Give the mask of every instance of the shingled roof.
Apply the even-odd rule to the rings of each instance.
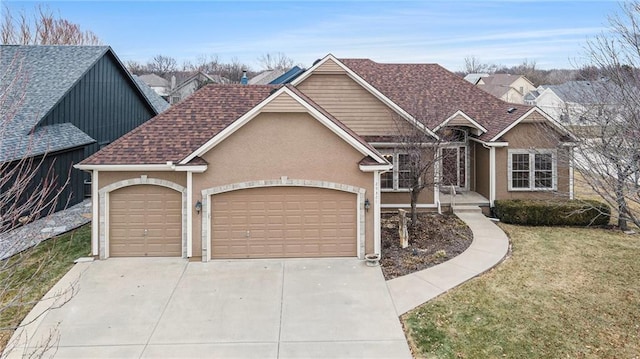
[[[95,154],[82,161],[80,165],[131,164],[164,164],[168,161],[178,163],[192,153],[225,128],[268,97],[277,86],[263,85],[219,85],[213,84],[204,87],[176,105],[130,132]]]
[[[106,53],[110,52],[119,61],[109,46],[76,46],[0,45],[0,129],[0,163],[19,159],[25,156],[34,156],[55,151],[79,147],[95,141],[80,129],[71,124],[53,125],[42,127],[37,127],[40,122],[54,107]],[[143,91],[144,97],[155,110],[161,110]]]
[[[478,137],[482,140],[489,141],[512,124],[533,107],[529,106],[507,103],[481,90],[467,81],[437,64],[396,64],[378,63],[368,59],[339,59],[342,63],[408,113],[431,129],[435,129],[440,124],[458,111],[462,111],[485,128],[487,132]]]
[[[168,110],[145,123],[80,163],[80,165],[105,165],[164,164],[169,161],[177,164],[191,155],[222,131],[270,96],[282,86],[268,85],[211,84],[203,88]],[[289,91],[299,97],[375,155],[379,155],[376,149],[350,129],[293,86],[285,85]],[[203,159],[196,157],[187,164],[203,164]]]

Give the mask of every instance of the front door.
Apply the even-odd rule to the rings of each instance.
[[[467,186],[466,173],[467,161],[466,150],[466,146],[459,146],[457,147],[448,147],[442,149],[442,185],[449,186],[453,185],[458,189],[464,190]]]

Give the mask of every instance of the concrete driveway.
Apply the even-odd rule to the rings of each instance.
[[[409,349],[380,268],[368,268],[358,259],[259,260],[217,261],[208,263],[190,262],[182,259],[112,258],[105,261],[78,264],[60,284],[73,280],[74,272],[80,273],[79,290],[68,303],[36,319],[27,330],[31,342],[57,328],[60,336],[56,357],[101,357],[146,358],[169,357],[284,358],[411,358]]]

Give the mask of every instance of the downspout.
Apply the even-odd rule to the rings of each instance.
[[[192,251],[193,225],[193,172],[187,170],[187,183],[186,194],[187,198],[186,205],[187,213],[186,224],[187,228],[186,235],[186,254],[187,258],[191,258],[193,254]]]
[[[96,170],[91,171],[91,183],[92,203],[91,233],[91,238],[92,256],[99,256],[99,198],[98,173],[97,169]]]
[[[570,146],[569,151],[569,157],[570,155],[569,162],[569,199],[572,200],[574,199],[574,148]]]
[[[381,207],[381,200],[380,177],[382,171],[374,171],[374,235],[374,253],[381,257]]]
[[[437,148],[435,153],[436,159],[436,161],[434,161],[434,201],[436,205],[438,213],[438,214],[442,214],[441,204],[440,200],[439,181],[440,163],[437,159],[440,158],[441,148]]]

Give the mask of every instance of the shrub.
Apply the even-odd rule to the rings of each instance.
[[[609,206],[598,201],[590,200],[582,201],[572,200],[495,200],[495,215],[504,223],[535,226],[603,226],[608,224],[611,211]]]

